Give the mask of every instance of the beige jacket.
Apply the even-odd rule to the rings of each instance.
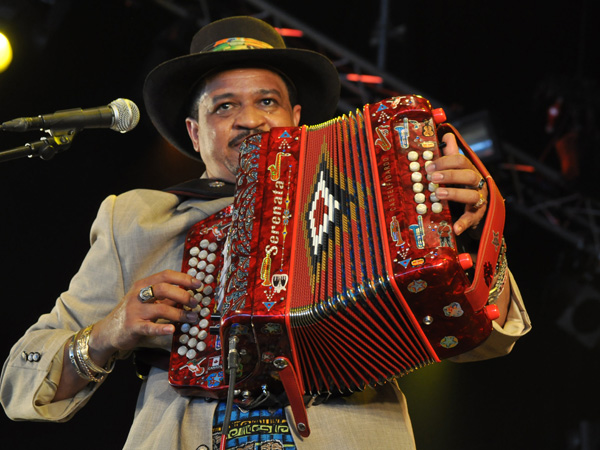
[[[91,248],[68,290],[60,296],[51,312],[42,316],[15,345],[3,367],[0,389],[0,400],[8,416],[15,420],[67,421],[83,406],[101,385],[93,384],[72,398],[51,404],[62,365],[63,345],[74,332],[106,316],[135,281],[165,269],[180,269],[185,234],[192,225],[226,206],[232,198],[211,201],[189,200],[180,203],[176,195],[152,190],[134,190],[119,196],[108,197],[102,204],[91,231]],[[401,391],[392,383],[375,390],[371,390],[309,408],[308,412],[312,435],[306,439],[295,436],[298,449],[385,449],[414,449],[414,439],[404,397]],[[211,449],[211,426],[215,403],[181,396],[169,385],[165,371],[153,368],[139,395],[135,416],[125,448],[194,450],[204,445]],[[479,349],[456,359],[463,360],[490,358],[508,353],[518,338],[529,331],[530,323],[513,279],[512,307],[503,330],[496,326],[492,335]],[[145,346],[170,349],[170,339],[148,339]],[[38,361],[28,361],[22,354],[39,354]]]

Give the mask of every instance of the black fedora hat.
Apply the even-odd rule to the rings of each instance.
[[[185,120],[189,113],[194,88],[202,78],[222,67],[269,67],[285,75],[296,87],[297,103],[302,106],[301,121],[305,124],[316,124],[326,121],[334,115],[339,98],[340,84],[338,72],[329,59],[319,53],[308,50],[287,48],[278,32],[264,21],[247,16],[238,16],[215,21],[199,30],[193,38],[189,54],[164,62],[152,70],[147,77],[144,86],[144,100],[147,111],[155,127],[169,142],[186,155],[199,159],[199,154],[194,151],[186,129]]]

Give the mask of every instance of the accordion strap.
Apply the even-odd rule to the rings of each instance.
[[[308,423],[307,412],[304,404],[303,397],[294,368],[289,360],[285,357],[279,357],[274,360],[274,365],[279,371],[280,378],[284,387],[292,412],[298,433],[305,438],[310,435],[310,429]]]

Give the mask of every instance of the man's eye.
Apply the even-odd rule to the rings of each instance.
[[[276,101],[274,99],[270,98],[267,98],[262,100],[262,104],[266,106],[272,106],[276,104]]]
[[[230,103],[223,103],[218,105],[217,105],[215,109],[216,112],[224,112],[228,111],[232,108],[232,104]]]

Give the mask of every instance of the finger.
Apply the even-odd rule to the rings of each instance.
[[[456,155],[460,154],[459,148],[454,134],[450,133],[446,133],[442,138],[442,142],[444,143],[443,150],[443,155]]]
[[[194,291],[190,289],[189,290],[183,289],[179,286],[167,283],[159,283],[151,286],[154,293],[154,297],[162,303],[173,305],[177,303],[183,305],[193,308],[198,305],[198,301],[194,296]]]

